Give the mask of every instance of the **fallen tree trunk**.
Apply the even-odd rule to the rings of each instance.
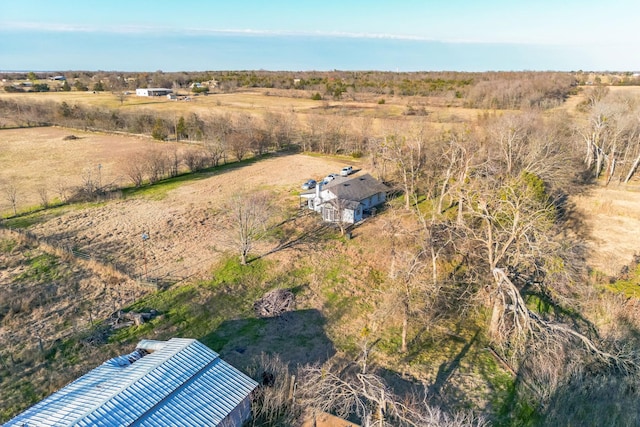
[[[638,368],[634,355],[616,354],[602,350],[590,338],[566,325],[545,320],[535,313],[529,310],[517,287],[513,284],[502,268],[494,268],[493,273],[496,283],[496,288],[493,296],[494,300],[492,318],[489,333],[491,338],[498,343],[520,339],[525,340],[530,337],[541,339],[575,339],[587,350],[600,361],[608,365],[615,366],[625,371],[634,370]]]

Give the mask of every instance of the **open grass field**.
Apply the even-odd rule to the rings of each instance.
[[[116,94],[105,92],[52,92],[16,94],[0,92],[0,98],[24,99],[41,101],[66,102],[71,105],[82,104],[123,110],[146,109],[184,116],[194,113],[201,115],[228,113],[244,113],[259,116],[267,111],[278,112],[295,112],[303,123],[310,114],[333,115],[347,118],[356,117],[366,117],[374,119],[372,125],[375,131],[392,128],[399,119],[410,122],[425,121],[432,124],[438,129],[449,128],[464,122],[473,122],[485,112],[482,110],[462,107],[459,100],[439,97],[407,97],[358,94],[354,99],[316,101],[311,99],[312,92],[296,90],[273,90],[257,88],[251,90],[195,96],[189,95],[190,101],[178,100],[170,100],[165,97],[139,97],[134,94],[128,95],[122,102]],[[424,108],[427,115],[406,115],[409,106],[416,109]],[[382,98],[385,102],[380,104]]]
[[[630,264],[635,254],[640,254],[640,192],[624,188],[614,188],[595,187],[583,195],[577,196],[573,199],[580,214],[584,221],[588,247],[587,257],[589,265],[596,270],[611,276],[615,276],[620,273],[622,267]]]
[[[36,207],[41,204],[39,189],[45,189],[51,202],[59,197],[59,189],[80,186],[87,175],[91,174],[93,179],[100,179],[103,185],[112,183],[118,186],[129,185],[129,181],[123,173],[123,166],[138,155],[150,150],[157,150],[165,152],[182,151],[193,149],[186,144],[170,144],[155,142],[149,138],[130,136],[123,136],[84,132],[79,130],[54,127],[42,127],[23,129],[0,129],[0,189],[10,183],[17,188],[17,207],[19,211]],[[0,195],[0,215],[11,213],[11,204],[4,195]],[[64,140],[71,134],[79,139]]]
[[[30,227],[38,235],[116,263],[137,274],[142,272],[141,234],[144,230],[152,237],[146,244],[148,270],[158,276],[174,275],[189,276],[204,271],[218,258],[220,251],[228,249],[228,239],[224,235],[220,219],[224,204],[234,195],[243,191],[266,189],[274,193],[278,204],[284,212],[297,209],[300,201],[298,195],[301,183],[310,178],[320,179],[329,173],[338,171],[344,165],[343,161],[304,155],[278,155],[261,161],[230,165],[219,170],[201,173],[128,195],[124,199],[77,209],[71,207],[59,209],[43,222]],[[25,148],[15,159],[12,178],[24,180],[24,186],[19,190],[26,195],[32,193],[30,201],[37,204],[37,185],[47,182],[47,178],[59,175],[69,180],[78,179],[82,168],[101,162],[105,180],[124,180],[117,174],[118,162],[124,162],[138,150],[149,149],[148,145],[168,146],[134,138],[81,134],[83,139],[71,141],[78,145],[70,149],[61,138],[68,130],[49,128],[1,131],[19,135]],[[15,223],[41,222],[27,215],[17,219]],[[30,151],[26,141],[38,140],[41,148]],[[78,156],[68,156],[68,152],[78,152]],[[26,159],[20,166],[17,158]],[[30,134],[37,138],[26,138]],[[31,216],[41,218],[38,213]]]

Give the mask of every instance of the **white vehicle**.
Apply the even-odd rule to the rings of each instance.
[[[348,166],[341,169],[340,176],[347,176],[353,173],[353,168],[352,166]]]
[[[333,173],[328,175],[322,180],[325,185],[335,179],[338,175]]]

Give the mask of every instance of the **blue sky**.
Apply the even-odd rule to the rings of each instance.
[[[0,70],[69,70],[176,71],[248,69],[288,70],[398,70],[403,71],[434,70],[480,71],[495,70],[640,70],[640,34],[636,21],[640,15],[640,0],[581,1],[567,0],[388,0],[323,0],[243,0],[227,1],[187,0],[175,1],[163,0],[55,1],[35,0],[21,2],[2,0],[0,4]]]

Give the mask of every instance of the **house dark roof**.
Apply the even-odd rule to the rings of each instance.
[[[386,193],[390,189],[386,186],[378,181],[369,174],[366,174],[352,178],[346,177],[338,177],[323,187],[322,189],[333,193],[338,199],[359,202],[378,193]]]
[[[327,204],[331,206],[335,209],[342,210],[340,209],[356,210],[360,204],[360,202],[358,201],[353,201],[344,199],[340,199],[336,198],[337,199],[332,199],[324,203]]]
[[[155,341],[143,340],[133,353],[111,359],[20,414],[8,422],[5,426],[94,426],[98,425],[119,426],[139,425],[144,426],[168,426],[172,425],[217,426],[255,389],[257,383],[219,358],[218,354],[196,340],[174,338],[168,341]]]

